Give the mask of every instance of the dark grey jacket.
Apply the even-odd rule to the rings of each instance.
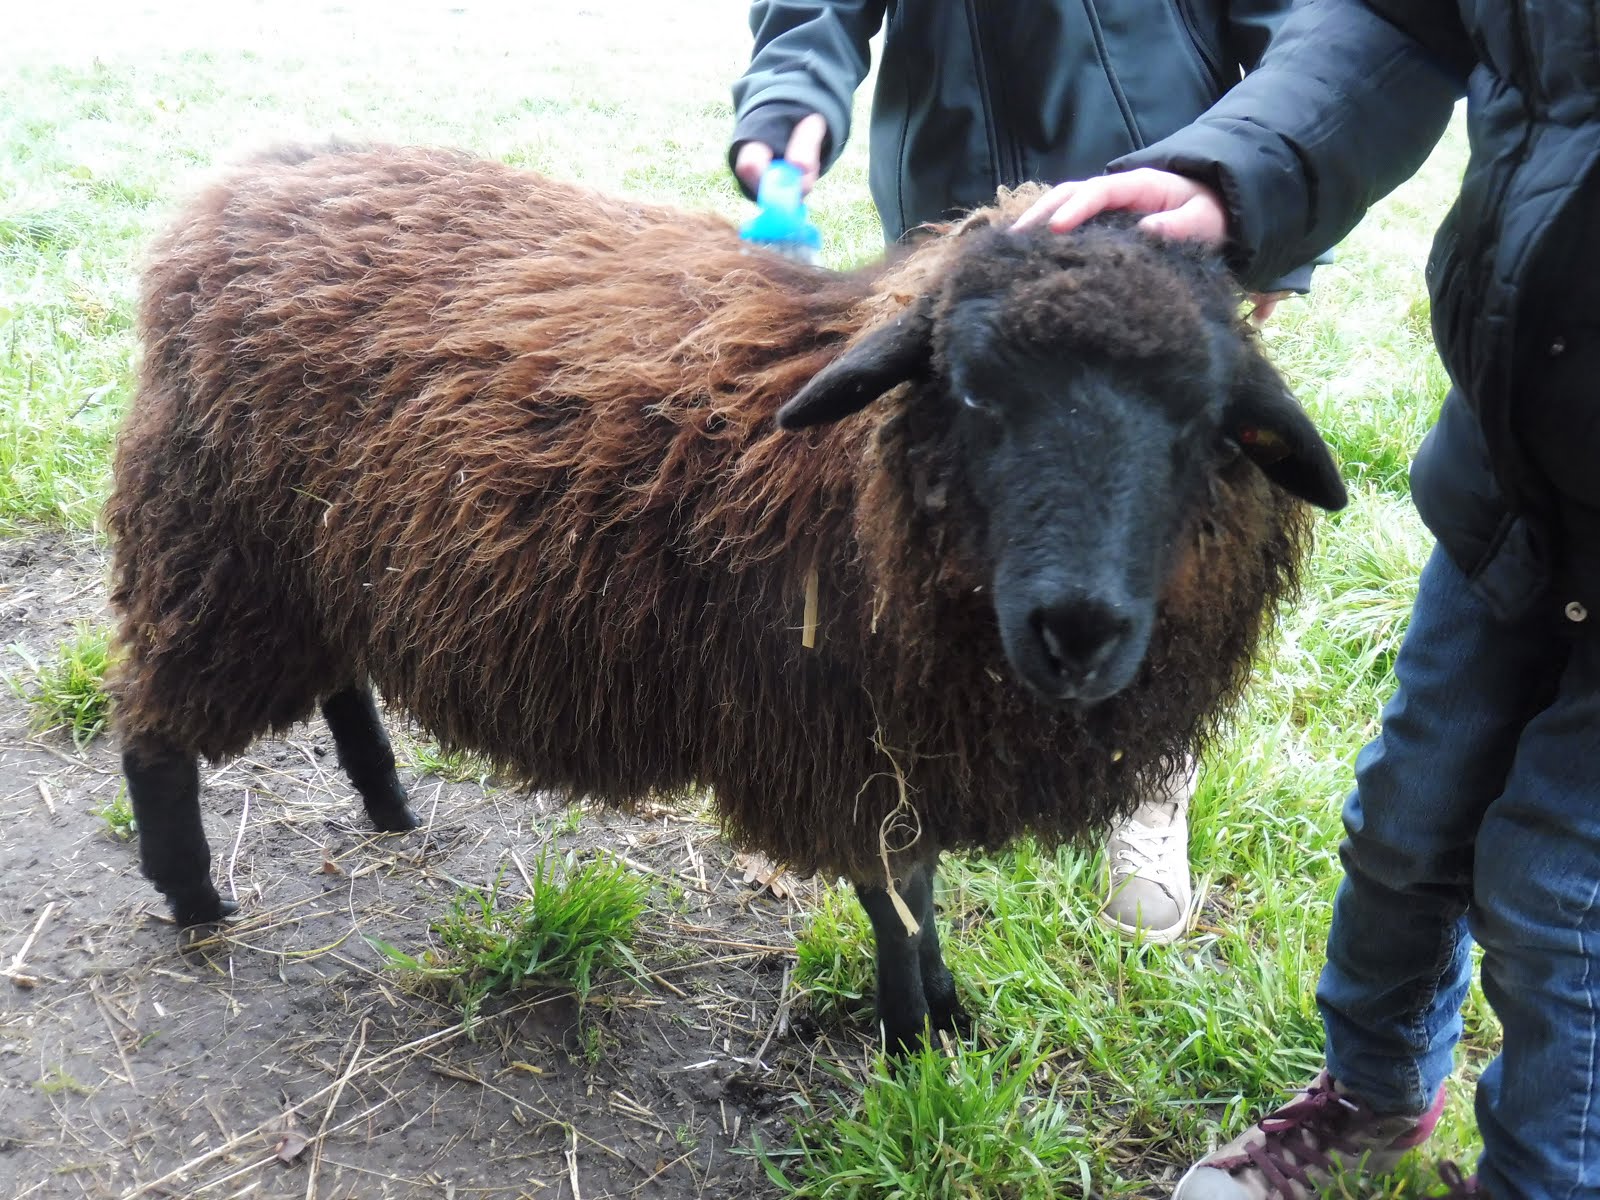
[[[1600,0],[1301,0],[1256,71],[1198,122],[1118,162],[1116,167],[1159,166],[1207,180],[1220,189],[1232,215],[1231,261],[1246,283],[1263,280],[1345,235],[1371,203],[1412,173],[1441,134],[1456,98],[1465,92],[1472,152],[1459,197],[1436,238],[1428,269],[1436,342],[1455,387],[1413,467],[1413,495],[1425,521],[1486,598],[1507,617],[1540,605],[1553,618],[1591,629],[1600,624],[1600,35]]]
[[[1257,61],[1291,0],[1120,0],[1116,4],[1082,0],[1003,4],[987,0],[756,0],[749,18],[756,42],[749,70],[733,87],[736,112],[735,146],[749,139],[782,148],[796,119],[812,111],[823,114],[830,132],[825,170],[849,137],[852,97],[869,70],[869,40],[881,27],[884,34],[872,113],[870,183],[889,240],[911,228],[991,201],[999,187],[1034,180],[1055,181],[1101,173],[1111,160],[1164,137],[1201,114]]]

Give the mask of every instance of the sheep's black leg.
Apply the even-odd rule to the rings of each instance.
[[[199,771],[195,756],[162,744],[140,741],[125,746],[122,757],[130,802],[137,823],[142,872],[165,896],[180,927],[215,922],[237,911],[236,903],[221,898],[210,878],[210,856],[199,807]]]
[[[918,945],[920,972],[932,1030],[960,1037],[968,1032],[970,1022],[960,1004],[953,976],[943,960],[934,907],[934,881],[938,866],[936,862],[926,866],[927,885],[923,891],[924,903],[920,912],[914,910],[922,929]]]
[[[407,806],[407,797],[398,777],[392,746],[384,730],[371,689],[354,685],[323,700],[321,708],[333,737],[340,764],[363,799],[367,813],[378,830],[386,832],[400,832],[416,828],[418,822]]]
[[[871,922],[875,937],[877,969],[877,1015],[890,1053],[906,1053],[927,1039],[930,1012],[922,974],[923,934],[910,935],[886,888],[857,884],[857,894]],[[920,865],[912,868],[897,889],[913,917],[921,920],[921,915],[932,910],[930,869]]]

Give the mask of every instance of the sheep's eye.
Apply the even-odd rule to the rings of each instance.
[[[963,406],[975,412],[990,416],[995,415],[996,411],[994,407],[969,393],[963,393],[961,399]]]

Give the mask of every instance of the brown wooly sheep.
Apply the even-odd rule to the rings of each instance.
[[[998,847],[1025,833],[1053,842],[1103,828],[1212,731],[1240,690],[1275,603],[1292,588],[1308,535],[1307,501],[1335,508],[1345,495],[1328,452],[1237,318],[1238,294],[1217,265],[1122,227],[1012,234],[1017,196],[872,269],[844,275],[748,250],[723,219],[619,200],[449,151],[327,148],[264,156],[203,192],[155,247],[139,316],[146,358],[118,451],[108,512],[122,658],[113,693],[144,869],[185,925],[232,912],[212,884],[198,801],[197,756],[222,760],[322,709],[345,767],[380,830],[414,826],[369,686],[446,745],[480,752],[526,784],[619,805],[710,787],[729,835],[797,868],[846,875],[859,889],[878,941],[880,1019],[895,1046],[962,1016],[933,924],[932,879],[941,850]],[[910,920],[903,923],[887,890],[883,846]]]

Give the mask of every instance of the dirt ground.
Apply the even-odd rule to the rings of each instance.
[[[593,814],[575,822],[551,802],[465,783],[410,782],[423,829],[399,836],[372,835],[319,724],[203,775],[206,816],[218,886],[241,901],[242,918],[213,936],[180,935],[138,870],[136,846],[116,840],[92,810],[117,795],[116,750],[104,736],[79,754],[65,735],[29,735],[23,702],[0,689],[0,1197],[355,1197],[726,1198],[777,1195],[750,1148],[786,1144],[800,1095],[825,1104],[830,1080],[817,1063],[863,1063],[870,1047],[867,1027],[793,1028],[792,937],[810,891],[785,900],[754,891],[710,826],[668,814],[640,821]],[[504,869],[510,889],[550,843],[581,856],[603,845],[655,883],[637,951],[653,977],[597,988],[581,1018],[570,995],[526,992],[486,1016],[469,1039],[454,1008],[409,989],[385,969],[367,937],[419,951],[460,883],[486,884]],[[23,664],[12,645],[45,658],[78,620],[104,620],[103,552],[87,539],[47,536],[0,542],[0,670],[16,674]]]

